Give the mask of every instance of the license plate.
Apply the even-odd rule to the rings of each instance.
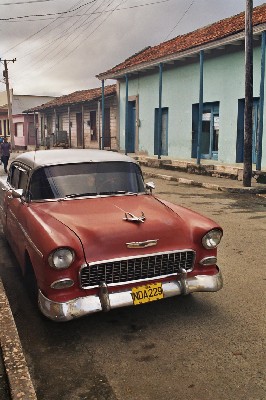
[[[163,299],[163,293],[162,284],[160,283],[156,283],[152,284],[148,284],[144,286],[141,286],[133,288],[132,290],[131,297],[132,295],[133,304],[136,305],[145,303],[157,300]]]

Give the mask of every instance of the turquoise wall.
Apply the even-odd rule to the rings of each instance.
[[[219,145],[218,160],[223,163],[235,163],[236,157],[237,124],[238,112],[238,100],[244,98],[245,63],[243,51],[237,51],[233,53],[220,55],[219,57],[207,59],[206,55],[204,62],[204,102],[220,102],[219,112],[220,120]],[[190,159],[191,155],[192,125],[192,104],[199,103],[199,58],[196,62],[185,65],[185,62],[170,70],[163,72],[162,107],[169,107],[168,130],[168,156],[178,159]],[[150,155],[154,155],[154,110],[158,107],[159,99],[159,68],[153,70],[149,76],[134,78],[129,77],[129,96],[139,96],[139,118],[140,122],[139,133],[139,151]],[[125,146],[125,82],[121,82],[120,87],[120,146],[123,150]],[[260,77],[260,64],[261,52],[258,46],[254,51],[254,97],[259,97]],[[266,168],[266,133],[263,138],[263,152],[262,167]],[[266,114],[264,120],[266,125]]]

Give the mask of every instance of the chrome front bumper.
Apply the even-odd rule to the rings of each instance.
[[[101,286],[98,295],[91,295],[74,299],[67,302],[61,303],[52,301],[47,298],[39,291],[38,301],[41,312],[47,317],[55,321],[66,321],[81,317],[89,314],[101,311],[108,311],[115,308],[133,305],[131,290],[109,293],[107,286]],[[215,292],[221,289],[223,285],[222,275],[219,268],[216,275],[200,275],[193,277],[188,277],[185,275],[175,281],[165,282],[162,283],[164,298],[180,295],[184,295],[196,292]]]

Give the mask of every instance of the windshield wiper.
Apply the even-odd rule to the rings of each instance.
[[[124,190],[120,190],[116,191],[105,191],[99,192],[99,195],[112,195],[119,194],[117,195],[121,194],[132,195],[136,195],[138,194],[134,192],[122,191]]]
[[[65,198],[74,198],[88,196],[95,196],[99,195],[95,192],[90,192],[86,193],[76,194],[72,193],[74,194],[69,194],[64,197]]]

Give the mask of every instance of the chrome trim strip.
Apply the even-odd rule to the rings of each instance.
[[[141,282],[147,283],[148,282],[160,279],[169,278],[173,276],[176,277],[177,275],[177,273],[173,273],[173,274],[162,275],[154,277],[155,278],[150,278],[135,280],[128,281],[124,282],[110,283],[109,282],[108,287],[115,287],[124,286],[130,284],[137,284]],[[84,290],[93,289],[98,288],[98,285],[93,285],[95,286],[79,286]]]
[[[27,233],[24,228],[20,223],[13,212],[10,209],[10,213],[13,217],[16,222],[20,228],[25,237],[31,246],[37,253],[41,258],[44,258],[43,253],[42,253],[31,239]]]
[[[40,311],[47,317],[55,321],[67,321],[97,312],[126,306],[132,306],[133,302],[131,294],[131,289],[122,290],[118,292],[109,293],[107,284],[104,288],[100,288],[98,296],[96,294],[78,298],[62,303],[53,301],[47,298],[39,290],[38,300]],[[223,286],[223,281],[221,271],[217,268],[217,274],[213,275],[199,275],[192,277],[186,277],[182,275],[181,280],[179,279],[167,282],[162,282],[162,286],[165,298],[174,296],[187,294],[195,292],[215,292],[220,290]]]
[[[159,239],[154,239],[152,240],[148,240],[141,242],[130,242],[126,243],[127,247],[130,248],[135,248],[139,249],[140,248],[144,248],[154,246],[158,245],[157,244]]]
[[[88,264],[84,264],[84,265],[80,267],[84,267],[88,265],[91,266],[99,264],[109,263],[123,261],[140,258],[146,258],[159,255],[169,254],[187,252],[193,252],[195,256],[196,253],[195,250],[191,249],[183,249],[181,250],[171,250],[163,252],[150,253],[141,255],[137,255],[133,256],[125,257],[110,259],[97,261],[93,262],[89,262]]]

